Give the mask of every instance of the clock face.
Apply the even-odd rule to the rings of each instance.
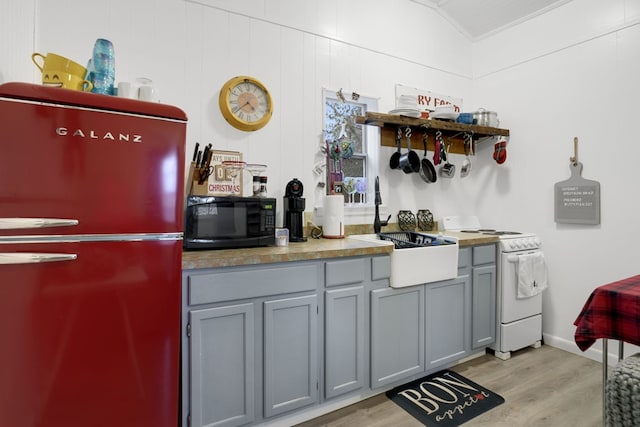
[[[265,86],[255,79],[244,76],[239,76],[230,80],[222,87],[220,95],[220,108],[224,117],[230,124],[239,129],[247,131],[253,131],[261,128],[267,124],[271,117],[273,108],[271,97]]]

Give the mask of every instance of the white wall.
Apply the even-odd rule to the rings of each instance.
[[[635,54],[640,46],[640,0],[575,0],[547,14],[473,45],[433,11],[408,0],[304,0],[149,0],[98,2],[71,0],[62,3],[43,0],[10,0],[0,3],[0,81],[40,81],[30,58],[32,52],[55,52],[85,63],[97,37],[114,41],[118,81],[144,76],[154,79],[159,88],[162,101],[183,108],[189,116],[187,154],[196,142],[213,143],[215,148],[243,151],[245,161],[268,164],[269,192],[280,200],[287,182],[295,176],[304,182],[308,210],[320,199],[311,170],[318,156],[322,127],[321,88],[339,89],[379,98],[381,112],[394,108],[394,85],[398,83],[463,98],[467,111],[482,107],[498,111],[503,126],[511,129],[507,163],[498,166],[492,159],[492,143],[480,144],[470,176],[427,185],[416,175],[406,175],[385,166],[393,148],[379,148],[383,200],[392,214],[401,209],[429,208],[438,218],[453,214],[478,214],[485,227],[531,231],[541,235],[550,270],[551,287],[544,297],[544,330],[547,341],[574,351],[572,323],[591,290],[602,283],[635,274],[638,251],[633,241],[640,226],[634,219],[638,206],[633,185],[639,178],[635,165],[640,149],[633,126],[639,89],[640,61]],[[602,224],[598,226],[556,225],[553,220],[553,184],[568,178],[573,136],[580,137],[580,159],[584,164],[584,176],[602,182]],[[255,133],[239,132],[225,123],[217,107],[218,90],[227,79],[241,73],[255,76],[271,89],[275,103],[274,117],[266,127]],[[463,158],[455,155],[452,162],[460,164]]]
[[[11,0],[0,2],[0,83],[8,81],[23,81],[32,82],[35,66],[31,63],[30,56],[34,51],[35,47],[34,35],[35,29],[34,23],[35,15],[35,0]]]
[[[340,89],[378,98],[381,112],[394,108],[395,83],[399,83],[469,100],[471,85],[471,44],[445,20],[428,8],[407,0],[356,1],[234,0],[114,0],[106,7],[97,7],[80,20],[78,11],[95,2],[69,0],[63,4],[32,0],[31,12],[7,21],[3,31],[9,34],[16,28],[30,42],[17,45],[0,41],[0,55],[9,52],[13,63],[0,66],[0,81],[39,81],[37,70],[30,60],[32,51],[59,53],[85,64],[96,38],[110,38],[116,49],[116,80],[129,80],[142,76],[152,78],[159,88],[161,101],[183,108],[189,117],[187,153],[191,153],[195,142],[212,143],[216,149],[241,150],[247,162],[268,164],[269,194],[281,200],[287,182],[296,176],[304,183],[308,211],[321,201],[322,189],[316,187],[312,167],[321,157],[319,151],[322,129],[322,88]],[[272,93],[275,106],[274,116],[266,127],[255,133],[238,132],[224,121],[217,106],[219,89],[226,80],[240,74],[252,75],[265,83]],[[428,208],[437,214],[453,200],[447,192],[460,184],[454,181],[428,187],[417,176],[407,176],[384,167],[380,169],[383,199],[389,210]],[[386,147],[378,149],[382,164],[386,165],[393,149]],[[10,0],[10,8],[25,8],[19,0]],[[455,202],[449,212],[459,209]],[[245,185],[245,195],[252,190]]]
[[[636,129],[640,91],[640,0],[615,0],[604,2],[593,0],[574,0],[550,13],[475,44],[473,48],[474,96],[499,111],[504,123],[511,131],[507,163],[496,175],[498,191],[486,191],[485,203],[479,213],[484,221],[492,217],[504,227],[532,231],[540,235],[549,267],[550,288],[544,297],[543,327],[546,341],[573,351],[578,351],[573,341],[574,321],[594,287],[639,273],[640,250],[635,240],[640,231],[637,213],[639,206],[636,185],[640,180],[640,169],[633,164],[640,152]],[[597,226],[554,223],[554,183],[570,178],[569,157],[573,155],[573,136],[579,137],[579,161],[583,163],[583,177],[601,182],[601,224]],[[589,351],[591,357],[600,357],[598,351]]]

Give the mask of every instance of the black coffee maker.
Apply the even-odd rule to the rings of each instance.
[[[286,186],[284,198],[284,227],[289,230],[289,242],[304,242],[307,240],[303,235],[305,200],[302,196],[303,194],[303,184],[298,179],[294,178]]]

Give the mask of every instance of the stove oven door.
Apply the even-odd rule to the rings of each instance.
[[[539,250],[528,250],[501,254],[498,293],[499,291],[500,323],[504,324],[513,322],[541,314],[542,310],[542,293],[529,298],[521,299],[517,299],[517,288],[518,278],[517,274],[518,264],[518,257],[521,255],[539,252]]]

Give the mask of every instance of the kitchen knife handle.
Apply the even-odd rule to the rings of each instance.
[[[36,263],[51,262],[68,261],[77,259],[77,254],[51,253],[21,253],[0,253],[0,265],[29,264]]]
[[[213,154],[213,153],[210,149],[207,156],[206,163],[203,159],[203,163],[205,163],[204,167],[208,169],[210,166],[212,160]]]
[[[199,151],[199,144],[200,143],[196,142],[193,155],[192,161],[195,162],[197,157],[197,155]]]
[[[209,154],[210,149],[209,146],[205,146],[204,150],[203,151],[201,162],[199,165],[199,167],[205,167]]]
[[[75,219],[45,218],[0,218],[0,230],[17,229],[40,228],[52,227],[75,226],[79,224],[79,220]]]

